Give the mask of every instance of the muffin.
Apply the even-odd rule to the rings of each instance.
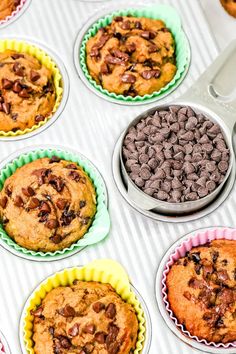
[[[75,281],[72,286],[59,287],[50,291],[36,310],[30,313],[34,316],[33,325],[33,332],[34,350],[35,354],[51,354],[58,353],[62,354],[71,353],[88,354],[86,353],[101,354],[129,354],[135,349],[138,335],[138,322],[136,314],[132,306],[122,300],[121,298],[109,284],[103,284],[96,282]]]
[[[4,19],[12,14],[12,12],[16,10],[18,6],[21,2],[21,0],[1,0],[0,5],[0,21],[4,20]]]
[[[168,274],[166,279],[168,301],[171,309],[180,324],[193,336],[215,343],[223,343],[234,342],[236,339],[236,324],[235,320],[236,308],[236,241],[230,240],[215,240],[210,243],[203,246],[195,247],[182,258],[176,261],[172,266]]]
[[[14,132],[19,130],[23,131],[36,125],[45,120],[52,114],[56,99],[56,92],[53,79],[53,74],[50,70],[40,63],[38,59],[31,55],[26,53],[22,53],[11,50],[6,50],[0,54],[0,131],[7,132],[12,131]]]
[[[172,80],[177,70],[175,63],[175,44],[174,39],[171,33],[166,27],[163,21],[143,17],[139,18],[128,16],[118,16],[113,19],[112,23],[105,27],[99,29],[96,35],[88,40],[86,44],[87,62],[88,70],[92,78],[106,90],[115,94],[134,97],[138,95],[142,96],[158,91]]]
[[[0,219],[7,233],[15,242],[21,246],[31,250],[44,252],[61,250],[80,239],[86,233],[92,222],[96,211],[96,195],[94,187],[90,179],[83,169],[76,164],[69,161],[62,160],[55,156],[50,159],[46,158],[38,159],[19,168],[5,181],[2,191],[0,193]]]
[[[236,1],[234,0],[220,0],[221,3],[224,8],[231,16],[236,17]]]

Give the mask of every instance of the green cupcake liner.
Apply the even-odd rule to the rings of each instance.
[[[87,174],[91,179],[94,185],[96,192],[97,210],[92,224],[86,234],[79,240],[67,248],[53,252],[43,252],[30,250],[20,246],[9,237],[4,229],[2,224],[0,224],[0,244],[9,251],[21,257],[34,260],[47,261],[65,258],[81,250],[86,246],[98,243],[108,235],[110,228],[110,219],[107,207],[107,196],[106,187],[102,177],[98,171],[88,159],[81,155],[56,148],[39,148],[39,149],[28,151],[20,155],[4,166],[0,174],[0,189],[1,191],[7,178],[11,176],[16,170],[24,165],[40,158],[58,156],[59,158],[77,163]]]
[[[80,51],[79,56],[81,68],[88,82],[100,93],[106,96],[114,101],[115,100],[122,102],[133,103],[143,102],[161,98],[169,94],[181,83],[187,72],[191,58],[189,42],[183,30],[182,31],[181,20],[179,15],[174,8],[168,5],[154,5],[144,8],[129,8],[116,11],[98,20],[89,30],[84,37],[80,47]],[[110,92],[98,85],[89,73],[86,62],[86,43],[91,37],[95,36],[99,29],[108,25],[112,22],[113,18],[117,16],[126,16],[129,15],[136,17],[144,17],[154,19],[159,19],[164,21],[166,25],[170,30],[175,39],[176,49],[175,53],[176,55],[177,72],[173,80],[160,90],[151,94],[147,94],[143,96],[137,96],[135,97],[119,95]]]

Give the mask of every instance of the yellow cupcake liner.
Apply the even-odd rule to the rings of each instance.
[[[94,281],[102,283],[108,283],[113,287],[123,300],[132,305],[136,312],[139,323],[139,330],[138,337],[134,354],[138,354],[142,352],[146,334],[145,319],[144,312],[135,294],[131,289],[129,279],[127,273],[121,265],[115,261],[108,259],[102,259],[100,260],[96,260],[83,267],[78,267],[68,268],[56,273],[48,278],[40,284],[29,298],[23,317],[23,340],[25,349],[27,354],[34,354],[33,330],[33,322],[34,316],[31,315],[31,310],[35,310],[42,302],[42,301],[50,291],[60,286],[68,286],[72,285],[74,280],[90,281]]]
[[[56,101],[52,113],[45,120],[34,126],[30,128],[26,128],[25,130],[17,130],[16,132],[10,131],[8,132],[0,131],[0,137],[14,137],[23,135],[34,131],[47,123],[50,118],[52,117],[59,107],[61,102],[63,93],[62,80],[62,76],[56,64],[50,56],[43,50],[32,44],[26,43],[28,42],[12,39],[0,39],[0,52],[4,52],[6,50],[13,50],[17,52],[24,53],[31,55],[37,59],[43,65],[53,73],[54,83],[56,94]]]

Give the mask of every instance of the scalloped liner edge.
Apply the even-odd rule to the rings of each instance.
[[[27,1],[31,1],[29,0],[21,0],[21,3],[17,6],[16,10],[15,10],[11,13],[12,14],[8,16],[4,19],[0,21],[0,28],[1,26],[1,25],[5,24],[17,15],[21,10]]]

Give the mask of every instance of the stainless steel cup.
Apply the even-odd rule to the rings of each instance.
[[[236,88],[235,84],[236,80],[233,76],[235,72],[234,68],[236,60],[236,39],[226,49],[201,76],[193,86],[184,95],[174,102],[163,105],[159,105],[141,114],[132,121],[122,135],[122,141],[120,149],[121,172],[127,187],[128,197],[140,208],[144,210],[151,210],[157,213],[168,215],[180,215],[192,213],[205,207],[209,204],[218,196],[231,173],[235,158],[232,141],[233,132],[236,119]],[[210,194],[205,197],[198,200],[179,203],[171,203],[158,200],[148,195],[136,186],[129,176],[124,165],[122,154],[122,148],[125,137],[130,127],[135,126],[141,119],[145,118],[156,111],[164,110],[171,105],[178,106],[189,106],[194,109],[197,113],[201,113],[208,117],[210,120],[219,124],[228,147],[230,151],[230,158],[228,171],[222,183]]]

